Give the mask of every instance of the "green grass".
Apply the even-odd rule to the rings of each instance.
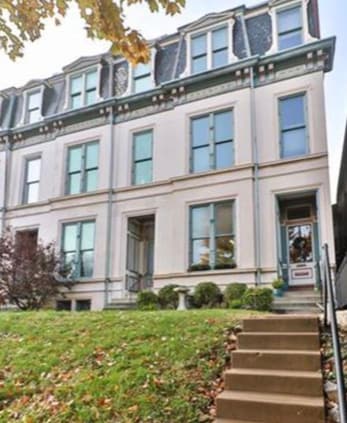
[[[0,422],[51,423],[125,422],[198,423],[207,411],[210,400],[208,393],[213,381],[223,369],[226,356],[224,344],[227,331],[250,312],[223,310],[201,310],[185,312],[125,312],[69,313],[46,312],[32,313],[0,313]]]

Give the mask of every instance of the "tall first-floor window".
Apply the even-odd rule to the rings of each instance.
[[[89,277],[93,276],[94,260],[94,249],[95,227],[95,221],[85,221],[79,222],[67,223],[63,225],[62,253],[65,266],[71,266],[74,277]]]
[[[41,157],[37,157],[35,158],[27,159],[26,161],[25,178],[24,185],[23,202],[26,204],[37,202],[39,199],[39,187],[40,183],[41,163]]]
[[[281,98],[279,101],[280,127],[281,135],[281,158],[293,157],[308,154],[308,146],[307,113],[306,110],[306,95],[303,93],[289,97]]]
[[[235,223],[234,200],[221,202],[191,207],[191,229],[190,252],[190,270],[204,270],[215,269],[232,268],[236,266],[235,257]]]

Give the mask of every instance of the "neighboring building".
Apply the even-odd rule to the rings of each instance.
[[[347,219],[347,125],[346,127],[339,176],[338,182],[336,203],[333,207],[335,240],[336,260],[337,273],[336,278],[337,299],[340,306],[347,306],[347,224],[346,226]]]
[[[11,88],[0,93],[0,205],[3,227],[11,225],[18,231],[34,231],[45,242],[55,240],[67,263],[73,262],[76,282],[58,304],[59,308],[101,309],[112,302],[133,296],[138,290],[150,287],[155,289],[174,283],[192,287],[202,281],[214,281],[222,287],[235,281],[251,284],[268,284],[279,274],[284,276],[289,286],[316,285],[321,243],[328,242],[334,257],[324,99],[324,74],[333,68],[335,38],[320,39],[317,0],[274,0],[251,8],[240,7],[220,13],[212,13],[151,44],[151,63],[133,68],[122,58],[109,54],[79,59],[63,69],[63,73],[44,80],[32,81],[22,88]]]

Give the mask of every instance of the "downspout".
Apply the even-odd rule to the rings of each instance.
[[[252,149],[253,173],[253,182],[254,222],[254,240],[255,238],[254,248],[256,271],[256,285],[262,284],[261,283],[260,242],[260,204],[259,181],[259,161],[257,137],[256,107],[255,95],[254,69],[253,64],[250,69],[250,113],[251,127]],[[242,28],[247,56],[251,57],[251,52],[249,40],[245,21],[243,11],[240,14]]]
[[[111,261],[112,225],[113,221],[112,217],[113,207],[113,191],[114,169],[114,129],[113,106],[110,106],[109,115],[109,136],[110,144],[109,169],[108,192],[107,206],[106,227],[106,237],[105,260],[105,279],[104,302],[104,307],[108,306],[109,300],[109,286],[111,282]],[[113,97],[113,68],[114,70],[112,56],[109,63],[110,67],[109,84],[109,93],[110,97]]]
[[[7,135],[5,142],[5,160],[4,181],[3,204],[3,206],[1,210],[1,232],[3,233],[6,229],[6,214],[8,203],[9,184],[10,176],[11,154],[11,145],[9,141],[9,137]]]

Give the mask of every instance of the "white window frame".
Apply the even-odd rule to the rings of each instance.
[[[96,71],[97,75],[96,88],[96,99],[95,103],[99,102],[99,101],[103,100],[100,93],[100,86],[102,65],[98,64],[97,66],[92,66],[84,69],[69,73],[66,77],[65,101],[64,109],[78,110],[80,108],[91,106],[86,104],[86,75],[91,72]],[[70,96],[71,80],[76,77],[82,77],[82,105],[78,108],[72,109],[71,104],[71,94]]]
[[[42,111],[43,98],[44,90],[44,86],[42,85],[23,91],[23,102],[21,118],[18,125],[19,126],[26,124],[26,125],[30,125],[34,124],[43,120]],[[38,120],[30,123],[28,120],[29,114],[28,115],[29,98],[31,94],[33,94],[37,93],[38,91],[40,95],[40,105],[39,110],[40,116]]]
[[[186,34],[187,48],[187,64],[185,72],[180,76],[182,77],[201,74],[199,73],[192,73],[192,40],[195,36],[206,34],[207,36],[207,68],[205,72],[211,70],[218,69],[218,67],[214,68],[213,67],[212,36],[213,31],[226,27],[228,31],[228,65],[235,61],[240,60],[233,54],[233,28],[235,23],[235,19],[230,18],[227,20],[225,20],[218,23],[194,30]]]
[[[272,46],[266,54],[273,54],[278,52],[287,51],[285,50],[279,50],[278,24],[278,13],[298,7],[301,7],[302,33],[302,45],[311,42],[315,41],[319,38],[312,37],[309,32],[308,17],[308,11],[307,11],[309,0],[299,0],[295,2],[277,2],[271,6],[269,11],[272,21],[272,39],[273,41]]]
[[[145,93],[147,91],[144,91],[136,93],[135,91],[134,74],[135,67],[133,66],[129,63],[128,80],[128,85],[127,89],[123,95],[121,96],[124,97],[131,95],[137,95]],[[155,74],[155,59],[157,51],[157,50],[154,46],[150,48],[150,59],[149,63],[150,67],[151,82],[151,86],[150,90],[156,87]]]
[[[23,181],[21,193],[21,204],[26,205],[36,204],[36,203],[40,201],[40,187],[41,183],[42,167],[42,155],[43,154],[40,153],[36,154],[24,157],[23,176]],[[36,201],[32,202],[28,202],[28,188],[27,190],[28,182],[27,180],[28,176],[28,165],[30,161],[34,161],[35,160],[40,160],[40,172],[38,181],[34,182],[38,184],[38,197]]]

